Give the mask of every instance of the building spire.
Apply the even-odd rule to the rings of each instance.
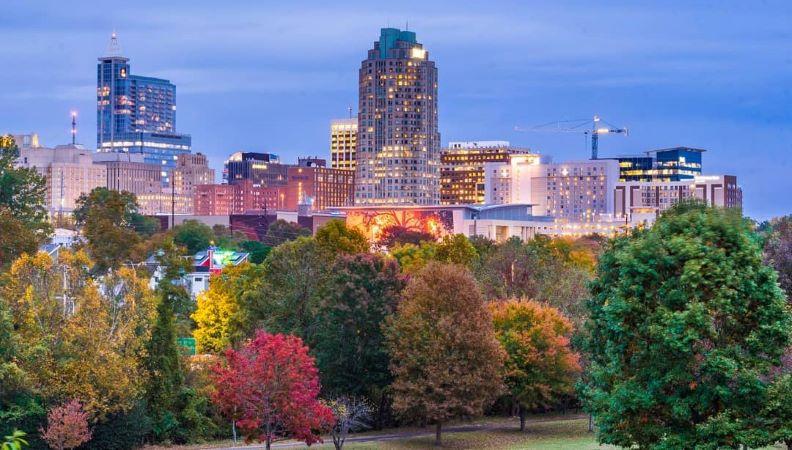
[[[110,41],[108,47],[108,56],[121,56],[121,50],[120,45],[118,41],[117,34],[115,30],[113,30]]]

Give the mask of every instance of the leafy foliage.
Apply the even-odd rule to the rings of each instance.
[[[387,386],[391,378],[388,369],[389,359],[384,347],[382,325],[387,317],[395,311],[399,296],[406,283],[394,261],[378,255],[365,254],[339,256],[331,271],[332,276],[328,283],[327,294],[319,308],[314,349],[322,380],[324,392],[340,395],[374,396]]]
[[[272,249],[272,247],[268,246],[261,242],[251,240],[241,241],[239,246],[241,251],[249,253],[249,262],[256,264],[260,264],[264,262],[269,253]]]
[[[178,245],[185,247],[189,254],[194,254],[207,248],[215,241],[215,234],[210,227],[196,220],[185,220],[183,223],[173,228],[172,232],[174,242]]]
[[[226,267],[222,273],[212,277],[209,288],[198,296],[196,312],[192,316],[196,323],[196,327],[193,333],[197,343],[198,351],[219,354],[229,347],[237,345],[252,333],[266,313],[260,310],[259,304],[263,281],[263,268],[255,265],[243,264],[238,266]]]
[[[391,359],[391,370],[394,376],[392,387],[394,395],[394,409],[407,419],[424,420],[437,425],[439,438],[440,426],[449,419],[479,415],[501,391],[500,371],[505,356],[495,336],[490,315],[485,306],[481,295],[470,272],[459,266],[431,263],[410,279],[396,314],[388,321],[387,344]]]
[[[788,301],[792,302],[792,215],[776,219],[770,222],[770,232],[764,248],[766,263],[774,268],[778,273],[778,279],[782,289],[785,291]]]
[[[491,301],[488,305],[492,315],[496,336],[508,355],[504,367],[504,380],[512,396],[520,407],[521,430],[524,430],[526,409],[550,406],[561,395],[572,393],[577,375],[580,371],[578,356],[571,348],[569,339],[572,333],[572,324],[557,309],[534,301],[526,300]]]
[[[88,423],[88,415],[83,409],[79,401],[72,400],[62,405],[52,408],[48,415],[48,421],[47,428],[40,430],[43,440],[54,450],[74,449],[91,439],[91,433]]]
[[[656,448],[716,448],[750,444],[746,434],[753,425],[752,418],[763,406],[767,388],[766,375],[789,343],[792,320],[772,269],[764,266],[756,237],[743,219],[731,212],[693,204],[679,204],[661,216],[650,230],[637,230],[626,236],[617,238],[601,257],[588,306],[591,316],[587,324],[588,334],[585,347],[591,360],[588,378],[581,390],[587,408],[596,418],[601,442],[629,447]]]
[[[347,227],[345,221],[336,219],[330,221],[318,229],[315,238],[320,249],[329,253],[334,254],[346,253],[347,254],[366,253],[370,246],[366,236],[356,228],[351,228]]]
[[[342,450],[342,449],[350,431],[368,428],[368,421],[370,417],[372,409],[365,399],[347,396],[343,396],[327,402],[327,405],[331,410],[335,420],[331,430],[334,445],[337,450]]]
[[[319,384],[317,371],[307,349],[298,337],[260,332],[239,351],[231,349],[226,351],[226,364],[215,367],[215,379],[217,391],[213,398],[225,415],[238,420],[240,428],[249,440],[256,439],[265,443],[268,450],[273,441],[289,437],[303,441],[308,445],[321,441],[318,431],[328,428],[333,422],[332,411],[318,401]]]
[[[397,225],[392,225],[383,229],[378,240],[378,244],[387,248],[392,248],[399,245],[409,244],[418,246],[424,242],[434,242],[437,238],[430,233],[409,228]]]
[[[289,241],[295,240],[301,237],[307,237],[312,235],[311,230],[303,227],[296,223],[286,221],[282,219],[279,219],[268,226],[268,229],[262,241],[268,246],[275,247]]]

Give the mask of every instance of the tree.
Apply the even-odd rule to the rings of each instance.
[[[788,301],[792,302],[792,214],[781,218],[775,219],[769,223],[771,229],[764,248],[765,262],[774,268],[778,273],[778,277],[781,288],[785,291]]]
[[[470,272],[462,267],[437,263],[431,263],[410,279],[396,313],[388,321],[386,336],[394,381],[391,387],[394,394],[394,409],[406,418],[427,421],[436,425],[436,445],[441,445],[441,425],[454,418],[480,415],[483,410],[501,392],[500,372],[505,356],[494,334],[492,319]]]
[[[432,242],[436,241],[436,237],[428,232],[413,229],[398,225],[391,225],[383,229],[378,240],[379,245],[387,248],[391,248],[398,245],[412,244],[418,246],[424,242]]]
[[[311,230],[303,227],[297,223],[289,222],[283,219],[279,219],[268,226],[268,229],[262,241],[268,246],[275,247],[283,243],[303,237],[311,236]]]
[[[127,192],[120,192],[101,187],[93,189],[89,194],[82,194],[77,201],[77,206],[73,212],[77,225],[81,227],[84,235],[87,240],[87,247],[90,254],[95,263],[94,273],[103,273],[110,269],[118,268],[125,262],[129,260],[133,250],[140,240],[140,236],[135,231],[133,227],[139,215],[137,202],[134,194]]]
[[[476,250],[470,242],[467,237],[462,234],[444,236],[442,240],[437,244],[434,256],[437,261],[448,263],[462,265],[471,269],[478,258]]]
[[[746,220],[733,211],[711,208],[695,203],[681,203],[664,213],[650,229],[637,230],[615,239],[600,258],[588,307],[590,314],[585,345],[590,361],[587,378],[580,388],[586,409],[593,414],[599,427],[600,442],[627,447],[654,448],[711,448],[750,445],[746,436],[758,411],[763,408],[768,384],[767,375],[789,343],[792,320],[773,270],[763,264],[757,237],[750,230]]]
[[[329,274],[331,261],[327,260],[326,253],[322,252],[314,238],[302,237],[296,240],[284,243],[274,248],[265,261],[264,277],[266,281],[261,308],[262,324],[267,331],[273,332],[294,334],[301,337],[307,342],[313,342],[312,336],[315,331],[317,309],[322,297],[325,284]]]
[[[197,299],[197,309],[193,315],[196,325],[193,335],[196,339],[198,351],[219,354],[229,347],[237,345],[250,335],[259,324],[259,320],[267,313],[260,311],[260,302],[263,280],[263,268],[248,263],[237,266],[230,266],[225,268],[222,273],[212,276],[209,288],[200,294]]]
[[[256,439],[265,443],[267,450],[271,448],[272,442],[289,437],[303,441],[309,445],[322,440],[317,432],[328,428],[333,422],[332,411],[318,401],[319,385],[317,370],[307,348],[298,337],[260,332],[239,351],[231,349],[226,351],[226,364],[215,367],[214,374],[217,389],[213,399],[226,415],[239,414],[238,424],[249,440]]]
[[[215,224],[212,228],[215,245],[221,248],[228,249],[238,250],[242,242],[247,241],[247,237],[243,232],[237,231],[233,231],[228,227],[221,224]]]
[[[143,345],[148,338],[153,299],[145,281],[137,277],[134,271],[125,268],[104,277],[100,286],[88,275],[87,268],[92,264],[84,253],[62,250],[56,263],[47,254],[25,255],[14,262],[0,284],[0,302],[4,302],[10,311],[15,334],[15,361],[17,370],[23,371],[27,389],[30,395],[48,400],[79,399],[90,413],[100,419],[113,412],[130,408],[141,391]]]
[[[249,262],[256,264],[262,264],[272,249],[272,247],[268,246],[261,242],[252,240],[247,240],[240,243],[240,250],[249,253]]]
[[[175,243],[186,248],[188,254],[194,254],[200,251],[205,250],[215,241],[215,235],[212,228],[196,220],[185,220],[183,223],[173,228],[173,238]]]
[[[315,238],[320,249],[334,255],[342,253],[352,254],[368,252],[370,245],[365,235],[356,228],[351,228],[347,227],[345,221],[339,219],[335,219],[328,222],[318,229]]]
[[[43,440],[54,450],[60,450],[73,449],[87,442],[91,439],[91,432],[88,425],[88,415],[83,409],[79,401],[72,400],[62,405],[52,408],[48,415],[48,423],[46,429],[39,429]]]
[[[435,254],[438,246],[433,242],[424,242],[418,245],[412,244],[398,244],[390,249],[390,254],[398,261],[399,265],[404,273],[411,274],[416,273],[426,266],[431,261],[435,260]]]
[[[537,274],[539,267],[538,259],[534,249],[526,245],[518,237],[513,237],[497,245],[489,258],[485,260],[477,273],[477,277],[487,299],[510,298],[537,298],[538,291]]]
[[[47,210],[45,206],[46,190],[46,181],[35,169],[17,168],[13,165],[20,154],[14,140],[11,136],[0,136],[0,227],[3,231],[3,238],[0,244],[0,268],[7,265],[24,252],[31,253],[51,234],[51,228],[47,219]]]
[[[570,321],[554,308],[531,300],[492,301],[488,304],[493,320],[496,335],[508,356],[504,365],[504,380],[519,408],[520,422],[520,430],[525,431],[525,409],[550,406],[559,396],[573,392],[575,379],[580,370],[579,357],[570,347],[570,338],[573,329]]]
[[[763,409],[759,414],[760,422],[756,429],[767,430],[768,436],[764,436],[758,441],[756,446],[771,444],[778,442],[784,442],[788,449],[792,449],[792,373],[786,373],[774,379],[768,390],[767,396],[767,400]]]
[[[371,413],[371,408],[367,402],[363,399],[353,397],[343,396],[326,403],[331,410],[335,420],[331,430],[334,445],[337,450],[342,450],[342,449],[350,431],[368,428],[368,423]]]
[[[339,255],[331,271],[332,275],[326,290],[327,294],[318,308],[317,331],[313,347],[322,381],[323,392],[333,395],[366,396],[377,404],[378,419],[381,419],[386,399],[384,391],[392,379],[388,370],[389,358],[384,346],[382,327],[387,317],[395,312],[401,292],[405,285],[405,279],[400,273],[396,262],[383,256],[371,254]]]

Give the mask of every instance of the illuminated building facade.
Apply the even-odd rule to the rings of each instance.
[[[250,180],[254,184],[265,187],[271,187],[284,186],[286,183],[286,176],[287,166],[280,163],[280,159],[277,155],[269,153],[245,152],[235,152],[226,161],[224,165],[223,180],[230,184],[234,184],[244,180]]]
[[[512,155],[519,154],[524,155],[530,153],[530,157],[539,161],[539,155],[531,154],[530,150],[513,147],[506,141],[473,141],[471,142],[450,142],[448,148],[441,150],[441,204],[482,204],[486,202],[485,175],[484,163],[508,163]]]
[[[356,174],[355,203],[361,205],[395,204],[410,205],[435,205],[440,203],[439,165],[440,136],[438,130],[437,97],[438,82],[437,69],[422,44],[418,43],[414,32],[383,27],[379,39],[369,51],[367,59],[362,62],[359,74],[358,138],[356,156]]]
[[[193,205],[194,214],[200,216],[226,216],[234,214],[242,214],[279,209],[283,209],[284,194],[281,187],[264,187],[256,185],[250,180],[242,180],[234,184],[209,184],[196,186],[193,198]]]
[[[330,132],[330,152],[331,168],[340,169],[355,170],[356,153],[358,134],[358,119],[336,119],[331,121]]]
[[[287,184],[285,188],[285,200],[283,208],[290,211],[298,211],[302,207],[309,211],[321,211],[331,207],[353,206],[354,202],[354,187],[355,173],[346,169],[331,168],[315,165],[306,165],[301,163],[296,166],[289,166],[287,170]]]
[[[705,150],[687,147],[675,147],[671,148],[648,151],[645,155],[635,156],[626,156],[615,158],[619,162],[620,170],[619,181],[625,182],[630,181],[674,181],[691,180],[702,174],[702,155]]]
[[[633,221],[638,218],[648,216],[653,218],[680,201],[693,199],[705,202],[711,206],[730,208],[742,208],[742,191],[735,176],[724,175],[714,176],[697,176],[690,180],[676,181],[638,181],[620,182],[615,186],[615,217],[623,217]]]
[[[106,186],[106,169],[104,165],[94,163],[91,151],[85,149],[79,145],[59,145],[54,148],[40,147],[37,139],[33,141],[19,140],[23,145],[18,145],[20,154],[16,162],[16,166],[35,169],[46,181],[46,206],[51,215],[72,212],[76,206],[76,202],[80,195],[90,193],[94,188]]]
[[[614,188],[619,176],[619,166],[616,160],[592,160],[557,163],[544,163],[528,155],[514,155],[509,163],[485,163],[486,202],[493,204],[526,203],[534,205],[534,213],[574,222],[588,222],[597,221],[605,216],[613,213],[613,202]]]
[[[211,184],[215,182],[215,170],[209,167],[207,157],[200,152],[195,154],[183,154],[178,156],[176,167],[171,172],[171,176],[173,185],[173,189],[176,193],[191,199],[195,196],[195,188],[199,185]],[[192,213],[193,202],[189,202],[190,209],[188,213]]]
[[[128,58],[118,55],[119,49],[115,34],[113,34],[110,47],[110,56],[100,57],[97,69],[97,152],[139,153],[144,155],[144,162],[161,166],[163,173],[163,182],[168,183],[168,170],[176,166],[177,155],[191,152],[191,136],[176,132],[176,87],[170,81],[156,78],[132,75]]]

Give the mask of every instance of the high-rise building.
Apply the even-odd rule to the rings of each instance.
[[[168,170],[175,167],[178,155],[191,152],[191,136],[176,132],[176,86],[168,80],[130,74],[129,58],[121,56],[115,32],[113,33],[108,55],[98,58],[97,77],[97,152],[137,153],[143,154],[144,162],[162,167],[163,182],[168,183]]]
[[[226,161],[224,167],[223,178],[227,183],[232,184],[236,183],[242,180],[249,180],[257,185],[265,187],[271,187],[284,186],[286,183],[286,174],[287,166],[280,163],[278,155],[267,153],[243,152],[235,152]]]
[[[172,176],[173,190],[177,193],[190,198],[194,196],[196,186],[201,185],[211,184],[215,182],[215,170],[209,167],[207,157],[200,152],[195,154],[183,154],[178,156],[176,167],[172,171]]]
[[[358,132],[358,119],[336,119],[331,121],[330,132],[330,156],[332,168],[342,169],[355,170],[356,151]]]
[[[509,163],[485,163],[486,202],[493,204],[526,203],[533,205],[534,214],[545,215],[564,220],[579,222],[597,221],[608,215],[612,216],[614,188],[619,176],[618,161],[604,159],[543,164],[533,155],[514,155]]]
[[[462,204],[480,204],[485,203],[485,163],[508,163],[512,155],[521,155],[530,154],[538,161],[540,157],[536,154],[532,154],[529,149],[512,147],[508,141],[473,141],[469,142],[450,142],[448,148],[443,149],[441,153],[441,203],[445,205]]]
[[[51,215],[58,213],[71,213],[76,206],[76,202],[81,194],[87,194],[96,187],[106,187],[106,167],[100,164],[94,164],[91,151],[87,150],[80,145],[59,145],[54,148],[40,147],[36,134],[31,134],[37,139],[26,140],[19,136],[14,138],[23,145],[18,145],[20,154],[15,164],[20,167],[33,168],[46,179],[46,205]]]
[[[631,181],[676,181],[691,180],[702,174],[702,155],[705,150],[687,147],[674,147],[644,152],[646,155],[625,156],[614,158],[619,161],[620,171],[620,181],[624,182]]]
[[[353,206],[354,200],[355,173],[346,169],[328,168],[321,165],[310,165],[300,164],[296,166],[289,166],[287,174],[287,184],[285,188],[285,201],[282,209],[293,211],[300,211],[301,207],[311,211],[321,211],[331,207]]]
[[[414,32],[383,27],[379,39],[369,51],[367,59],[362,62],[359,74],[358,143],[356,154],[356,170],[355,203],[362,205],[392,204],[433,205],[440,203],[439,165],[440,161],[437,103],[438,80],[437,69],[422,44],[418,43]]]

